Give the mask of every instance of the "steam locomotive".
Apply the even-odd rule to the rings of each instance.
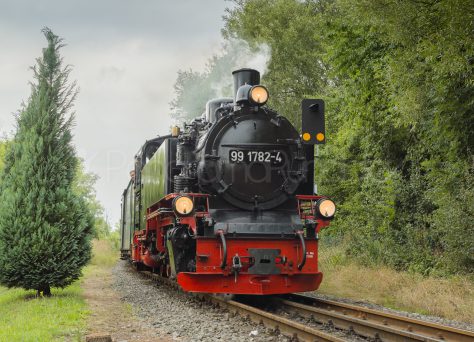
[[[164,277],[174,279],[185,291],[208,293],[251,294],[267,295],[317,290],[322,279],[322,273],[318,271],[318,232],[329,224],[335,213],[335,203],[328,198],[314,194],[314,145],[325,142],[323,101],[307,99],[302,101],[302,134],[283,116],[265,106],[269,96],[267,89],[261,85],[259,72],[252,69],[241,69],[233,72],[234,86],[234,98],[219,98],[208,101],[203,115],[185,124],[183,128],[173,127],[170,134],[146,141],[135,157],[135,167],[131,174],[131,179],[122,196],[121,249],[122,257],[130,259],[137,268],[148,268]]]

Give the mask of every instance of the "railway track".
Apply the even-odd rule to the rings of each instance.
[[[280,304],[288,310],[297,313],[303,317],[309,318],[319,323],[328,324],[336,328],[353,332],[357,335],[383,341],[437,341],[474,342],[474,332],[411,318],[382,311],[371,309],[361,306],[293,294],[279,297]]]
[[[291,338],[297,341],[331,341],[335,342],[350,341],[356,336],[378,341],[392,341],[463,342],[474,342],[474,332],[459,329],[368,308],[344,303],[299,295],[293,294],[268,297],[265,305],[251,300],[229,300],[223,297],[207,295],[201,298],[232,313],[246,318]],[[176,283],[147,271],[141,271],[143,275],[154,280],[178,288]],[[285,311],[292,318],[284,318],[278,311]],[[318,329],[322,325],[331,328],[329,332]]]

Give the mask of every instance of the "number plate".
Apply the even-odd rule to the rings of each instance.
[[[275,166],[279,166],[283,164],[283,153],[280,151],[266,151],[244,150],[229,150],[229,161],[232,163],[269,163]]]

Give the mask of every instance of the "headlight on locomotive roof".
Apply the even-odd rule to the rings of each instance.
[[[173,204],[173,208],[177,215],[186,216],[191,214],[192,213],[194,209],[194,205],[193,201],[190,197],[186,196],[179,196],[174,199]]]
[[[265,87],[260,85],[257,85],[252,87],[249,91],[249,100],[255,104],[258,105],[264,105],[267,101],[269,96],[268,91]]]
[[[336,209],[335,203],[333,201],[326,198],[321,198],[316,204],[316,210],[318,214],[324,218],[330,219],[330,218],[334,217],[334,216]]]

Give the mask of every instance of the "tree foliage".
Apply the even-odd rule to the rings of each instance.
[[[73,192],[84,200],[94,221],[94,225],[93,234],[94,238],[101,239],[108,237],[111,231],[111,227],[107,221],[104,208],[97,198],[97,194],[95,189],[95,185],[100,176],[86,171],[84,165],[84,161],[78,157],[78,160],[76,172],[72,187]]]
[[[8,141],[1,141],[0,139],[0,175],[2,171],[4,166],[4,162],[5,156],[7,149],[8,145]],[[1,183],[1,178],[0,181]]]
[[[204,112],[206,100],[215,97],[215,92],[212,88],[208,80],[208,76],[204,73],[189,70],[187,71],[179,71],[177,79],[174,87],[176,95],[175,99],[170,104],[172,112],[172,116],[177,119],[190,119],[199,116]]]
[[[30,98],[21,110],[17,120],[17,131],[7,151],[0,192],[0,284],[10,287],[21,287],[27,289],[34,289],[46,295],[50,295],[50,287],[64,287],[70,284],[80,276],[82,267],[89,261],[91,254],[90,240],[93,226],[92,218],[84,200],[73,191],[73,184],[77,166],[77,160],[72,142],[73,115],[71,110],[76,94],[75,83],[68,84],[70,67],[64,65],[59,52],[62,46],[62,40],[46,28],[43,31],[48,43],[33,69],[34,75]]]
[[[74,193],[85,201],[91,215],[94,219],[93,236],[94,238],[101,239],[108,237],[111,233],[111,229],[110,225],[107,221],[104,208],[97,198],[97,194],[95,189],[95,185],[100,176],[86,171],[84,165],[84,161],[79,157],[77,163],[77,168],[72,186]],[[3,168],[4,162],[3,163],[5,157],[8,145],[8,141],[0,141],[0,175]]]
[[[338,216],[328,232],[348,244],[347,253],[365,263],[381,263],[426,274],[468,272],[474,271],[474,196],[473,192],[474,166],[473,148],[474,144],[474,8],[469,0],[414,1],[372,0],[355,1],[345,0],[301,1],[294,0],[237,0],[233,9],[227,11],[225,37],[245,39],[249,44],[269,44],[272,54],[264,81],[271,93],[269,104],[290,118],[296,126],[300,125],[300,100],[305,97],[324,98],[327,104],[327,146],[321,148],[316,167],[316,180],[322,193],[333,197],[338,205]]]

